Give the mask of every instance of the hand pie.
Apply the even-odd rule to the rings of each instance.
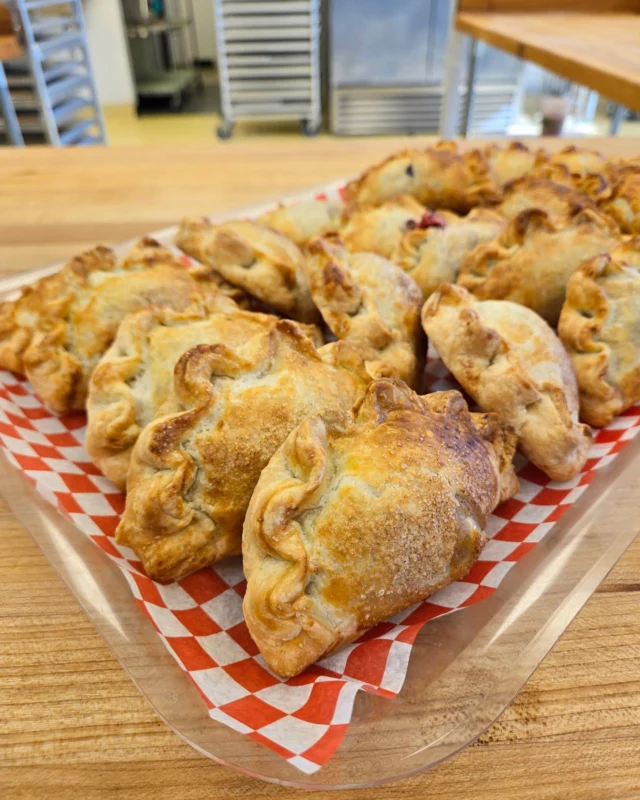
[[[26,375],[47,407],[58,413],[84,409],[89,378],[93,369],[114,338],[121,319],[130,311],[150,305],[166,306],[181,310],[217,292],[215,284],[199,282],[197,271],[187,270],[171,252],[152,239],[146,238],[141,241],[120,261],[112,249],[100,246],[71,260],[60,271],[25,288],[17,300],[0,305],[0,366]]]
[[[303,256],[299,248],[286,237],[269,227],[250,220],[238,220],[215,224],[204,218],[182,220],[176,238],[176,243],[184,252],[210,267],[229,281],[283,314],[303,322],[315,322],[319,320],[319,314],[311,299],[302,267]]]
[[[251,494],[264,466],[292,429],[309,413],[332,415],[349,409],[363,394],[370,381],[357,350],[340,341],[317,349],[295,322],[280,319],[267,333],[251,338],[244,346],[200,345],[186,352],[175,366],[174,389],[163,407],[163,414],[142,430],[133,451],[128,474],[126,508],[116,533],[117,541],[134,549],[151,578],[162,581],[176,580],[191,572],[240,551],[242,525]]]
[[[616,416],[640,400],[640,237],[636,237],[620,245],[609,254],[596,257],[582,265],[569,279],[566,300],[560,317],[559,334],[572,359],[578,381],[581,417],[591,425],[606,426]]]
[[[573,271],[586,259],[613,249],[619,240],[612,232],[602,215],[589,209],[579,210],[566,218],[553,221],[546,212],[536,209],[530,209],[518,215],[495,241],[478,247],[467,257],[460,271],[458,282],[480,299],[497,299],[510,300],[533,309],[554,327],[557,323],[564,300],[566,283]]]
[[[521,142],[515,141],[503,147],[495,144],[490,145],[484,148],[483,153],[489,164],[498,185],[502,186],[526,175],[532,171],[538,162],[539,158],[538,154],[530,149]]]
[[[389,259],[391,254],[398,245],[407,228],[407,223],[418,223],[425,213],[425,208],[410,195],[402,195],[384,202],[378,206],[366,206],[354,208],[338,231],[345,248],[351,252],[366,252],[373,253]]]
[[[242,546],[247,589],[243,604],[246,623],[269,668],[284,678],[292,677],[345,644],[356,639],[369,628],[466,575],[485,544],[484,528],[491,510],[518,489],[511,462],[515,437],[503,431],[494,415],[470,414],[461,395],[456,391],[417,396],[403,384],[383,379],[373,383],[355,414],[332,420],[318,415],[305,419],[278,449],[259,479],[245,519]]]
[[[420,308],[422,304],[422,294],[416,283],[399,268],[386,259],[371,253],[348,253],[336,236],[314,240],[310,243],[305,266],[313,298],[329,328],[338,339],[347,341],[361,348],[371,374],[375,377],[390,375],[399,377],[414,386],[423,371],[423,335],[420,324]]]
[[[509,184],[505,189],[505,198],[498,207],[498,211],[509,219],[513,219],[523,211],[531,209],[539,209],[546,212],[552,220],[569,217],[585,207],[597,212],[597,205],[581,191],[568,185],[560,184],[546,178],[533,175],[524,177]],[[612,222],[610,227],[615,228]]]
[[[125,317],[111,346],[94,370],[89,387],[86,447],[90,457],[103,473],[121,489],[125,489],[128,468],[132,449],[141,431],[158,413],[172,388],[174,366],[183,353],[200,344],[212,345],[220,343],[232,349],[244,344],[252,337],[270,331],[279,320],[275,316],[238,310],[234,304],[219,296],[200,308],[179,312],[161,308],[142,309]],[[299,324],[318,346],[323,344],[319,329],[314,326]]]
[[[632,234],[640,234],[640,167],[629,166],[618,169],[612,175],[608,195],[603,197],[600,208],[614,219],[623,233]]]
[[[548,163],[553,164],[565,165],[571,174],[578,177],[584,177],[589,174],[595,174],[602,173],[606,167],[606,160],[602,154],[597,151],[589,150],[581,148],[572,145],[564,148],[559,151],[548,156]]]
[[[277,208],[260,216],[256,221],[274,229],[290,239],[298,245],[303,246],[311,239],[339,228],[343,208],[342,204],[337,202],[313,200],[307,200],[294,203],[290,205],[281,205]]]
[[[519,450],[553,480],[566,480],[578,474],[586,459],[591,439],[589,426],[578,423],[578,395],[575,376],[570,359],[554,332],[535,312],[515,303],[491,300],[479,302],[461,287],[444,284],[426,302],[422,312],[423,326],[443,362],[462,386],[483,410],[496,412],[504,422],[513,427],[518,438]]]
[[[347,207],[355,205],[379,205],[395,195],[410,194],[422,204],[431,208],[442,208],[464,213],[484,201],[496,200],[499,195],[488,164],[480,152],[476,150],[458,154],[455,142],[440,142],[436,146],[420,150],[406,150],[394,155],[368,170],[358,179],[349,183],[346,188],[346,199]]]
[[[435,290],[441,282],[455,282],[462,264],[469,253],[477,246],[495,239],[505,227],[507,221],[497,212],[491,209],[475,208],[465,217],[457,217],[452,214],[442,227],[435,226],[422,229],[418,228],[406,232],[397,248],[391,256],[391,260],[400,267],[416,281],[426,299]]]

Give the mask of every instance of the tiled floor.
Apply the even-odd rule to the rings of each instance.
[[[126,106],[113,106],[104,108],[109,140],[111,146],[124,146],[139,145],[146,146],[181,143],[205,144],[216,138],[216,129],[220,122],[220,117],[215,114],[196,114],[180,113],[137,116],[133,108]],[[234,131],[234,137],[240,137],[262,135],[300,135],[299,126],[294,123],[264,123],[262,124],[238,124]],[[619,136],[640,137],[640,122],[626,122],[621,125]],[[601,136],[608,134],[610,122],[603,116],[596,121],[594,132]]]

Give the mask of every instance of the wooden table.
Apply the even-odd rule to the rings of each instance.
[[[229,797],[317,797],[244,778],[202,757],[165,727],[132,683],[21,525],[0,501],[0,796],[9,800],[85,800],[175,798],[190,800]],[[640,796],[640,542],[636,541],[597,591],[509,709],[475,744],[429,773],[375,790],[343,793],[344,800],[375,797],[483,800],[633,800]],[[197,150],[155,149],[0,150],[0,269],[4,275],[68,256],[98,240],[114,241],[164,226],[183,214],[230,209],[354,173],[397,148],[421,144],[425,139],[308,140],[300,138],[218,142]],[[613,155],[634,155],[640,151],[640,140],[599,140],[593,144]]]
[[[537,13],[460,12],[455,19],[457,30],[547,69],[567,79],[586,86],[613,101],[640,112],[640,14],[567,12],[544,11]]]
[[[466,135],[472,106],[478,41],[483,41],[527,61],[531,61],[550,71],[599,93],[617,104],[611,127],[611,134],[617,133],[625,108],[640,111],[640,0],[456,0],[452,5],[450,33],[447,48],[444,104],[440,130],[442,136]],[[462,82],[469,88],[463,98],[458,90]],[[467,43],[461,33],[471,37],[469,49]]]

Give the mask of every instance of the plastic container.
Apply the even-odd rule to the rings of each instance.
[[[488,599],[431,621],[421,629],[412,651],[406,679],[398,697],[388,698],[359,691],[345,739],[326,765],[313,774],[305,774],[261,744],[211,719],[200,696],[140,610],[122,573],[90,539],[41,497],[4,455],[0,456],[0,492],[88,614],[134,682],[172,729],[204,755],[249,775],[280,784],[311,788],[346,788],[372,786],[423,771],[456,753],[480,735],[504,710],[637,534],[637,479],[640,469],[640,442],[635,439],[601,469],[583,493],[540,543],[516,564]],[[48,268],[0,281],[0,298],[5,299],[21,286],[54,269]],[[172,240],[172,230],[157,234],[165,242]],[[262,209],[241,211],[249,217]]]

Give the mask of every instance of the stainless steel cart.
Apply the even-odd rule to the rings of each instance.
[[[230,137],[236,120],[299,119],[305,134],[316,135],[322,122],[319,53],[320,31],[320,0],[263,0],[259,3],[248,0],[214,0],[223,122],[218,130],[218,137],[225,139]]]

